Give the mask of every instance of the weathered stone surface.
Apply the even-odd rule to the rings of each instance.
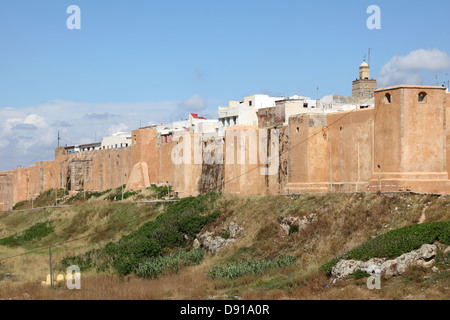
[[[228,226],[229,227],[225,230],[229,232],[230,236],[230,238],[236,238],[236,236],[244,229],[241,227],[236,223],[232,221]]]
[[[194,248],[204,247],[211,252],[215,252],[220,250],[226,246],[236,241],[236,236],[244,229],[234,222],[231,222],[227,227],[222,230],[229,232],[229,238],[227,239],[218,236],[214,236],[214,232],[206,232],[202,234],[198,234],[196,239],[195,239],[193,244]]]
[[[289,233],[290,228],[294,225],[298,225],[299,227],[299,231],[304,229],[310,224],[317,220],[317,216],[315,213],[311,213],[313,214],[303,216],[302,218],[294,217],[285,217],[280,224],[281,229],[287,234]]]
[[[199,248],[201,245],[198,239],[196,238],[193,243],[193,247],[195,248]]]
[[[437,249],[436,245],[424,244],[421,248],[402,255],[392,260],[377,258],[371,259],[365,262],[352,260],[341,260],[332,268],[332,279],[342,279],[352,274],[358,269],[369,274],[381,274],[387,276],[396,276],[404,273],[409,266],[416,265],[426,267],[430,267],[434,262],[437,253]]]

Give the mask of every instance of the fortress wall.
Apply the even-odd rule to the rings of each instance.
[[[307,182],[325,182],[330,181],[330,170],[329,166],[330,160],[329,143],[329,135],[327,135],[328,129],[326,128],[327,122],[327,115],[308,115],[307,140],[304,144],[307,149],[307,165],[308,169],[307,174]],[[334,135],[330,137],[334,139]]]
[[[13,172],[9,171],[5,171],[7,172],[1,172],[0,175],[0,211],[7,210],[13,206],[14,205],[13,190],[14,190],[13,185]]]
[[[14,188],[12,188],[13,198],[15,203],[25,200],[31,199],[31,168],[18,168],[13,170],[13,182]]]
[[[444,139],[446,132],[444,124],[445,110],[444,105],[445,101],[444,96],[446,92],[440,89],[432,89],[412,88],[408,90],[404,89],[403,123],[403,155],[404,153],[402,168],[404,172],[426,172],[435,173],[444,172],[446,166],[444,154],[446,152],[445,139]],[[418,94],[423,91],[427,92],[427,101],[423,103],[418,102]]]
[[[319,179],[329,178],[331,169],[333,186],[338,190],[345,191],[366,191],[368,180],[373,176],[373,109],[362,109],[350,112],[330,114],[327,116],[328,134],[327,139],[321,139],[322,144],[316,143],[322,147],[323,152],[317,151],[311,153],[322,156],[319,158],[315,156],[316,171],[321,173]],[[332,166],[322,166],[321,163],[326,164],[332,162]],[[315,140],[320,140],[319,134]],[[331,153],[326,151],[327,146]]]
[[[446,93],[446,101],[445,105],[446,115],[445,121],[446,125],[446,170],[450,179],[450,93]]]
[[[261,165],[261,169],[267,167],[271,174],[265,175],[261,175],[261,170],[258,179],[259,183],[258,188],[258,194],[279,194],[283,192],[283,188],[287,185],[288,179],[288,173],[289,167],[288,163],[289,159],[289,131],[287,126],[277,128],[278,132],[278,162],[273,161],[273,164],[267,165]],[[269,146],[268,148],[267,155],[270,159],[276,155]],[[271,137],[271,130],[268,130],[267,137]],[[273,174],[272,170],[276,172]],[[271,143],[270,139],[269,143]]]
[[[374,165],[380,164],[383,174],[389,172],[402,172],[402,145],[403,127],[402,116],[403,104],[402,100],[403,94],[402,90],[391,90],[388,92],[378,93],[375,94],[374,124],[375,144]],[[386,93],[390,94],[392,98],[391,103],[384,101]]]
[[[284,190],[289,193],[296,192],[359,191],[367,191],[368,181],[372,176],[373,172],[373,109],[364,109],[351,111],[327,114],[313,114],[294,116],[289,120],[290,142],[289,162],[291,167],[288,186]]]
[[[277,194],[281,193],[288,180],[289,164],[289,154],[288,149],[289,141],[288,128],[284,127],[278,128],[278,135],[271,136],[274,129],[262,129],[252,126],[235,126],[227,129],[224,152],[224,163],[223,167],[224,173],[224,185],[223,190],[226,192],[245,195],[266,194]],[[240,149],[244,151],[245,162],[241,161]],[[214,176],[201,178],[213,180]],[[276,151],[274,144],[278,144],[278,154]],[[245,140],[245,151],[243,148],[244,138]],[[216,170],[221,170],[221,167],[217,167]],[[277,141],[272,141],[272,139],[277,139]]]
[[[375,161],[381,165],[380,177],[375,173],[370,182],[372,188],[380,184],[382,191],[390,191],[409,190],[427,193],[450,193],[450,184],[447,167],[448,159],[447,138],[448,130],[446,118],[446,98],[447,94],[445,88],[432,86],[398,86],[378,90],[375,94]],[[422,91],[427,94],[423,101],[419,101],[419,95]],[[385,98],[389,93],[393,98],[390,104]],[[395,157],[390,156],[390,152],[395,153]],[[387,115],[392,116],[391,122]],[[385,128],[390,125],[390,130]]]
[[[226,129],[226,135],[224,149],[224,192],[246,195],[251,195],[258,194],[260,185],[259,180],[261,175],[260,166],[259,168],[258,127],[254,126],[234,126]]]
[[[294,183],[303,183],[309,181],[308,166],[308,144],[306,143],[309,136],[309,119],[308,115],[299,115],[290,117],[289,122],[289,133],[290,138],[289,149],[289,182]]]
[[[162,184],[169,182],[181,197],[216,190],[244,195],[311,192],[348,191],[377,191],[381,182],[383,191],[411,190],[419,192],[450,193],[450,181],[448,177],[450,165],[450,128],[447,124],[450,118],[450,93],[439,87],[413,86],[399,86],[377,90],[375,94],[375,108],[327,114],[303,114],[289,117],[288,126],[278,127],[279,159],[274,174],[266,175],[263,171],[269,166],[262,163],[263,147],[267,148],[266,155],[273,156],[271,131],[275,125],[264,129],[254,126],[235,126],[227,129],[223,149],[223,163],[209,163],[195,157],[194,144],[202,151],[210,151],[212,142],[208,140],[196,141],[194,134],[190,133],[191,143],[187,151],[189,161],[175,163],[172,154],[174,148],[182,156],[186,150],[180,151],[183,137],[164,144],[154,129],[145,128],[132,131],[132,147],[101,150],[70,154],[62,147],[55,148],[55,161],[41,161],[28,168],[20,168],[0,173],[0,210],[10,210],[15,203],[35,197],[41,193],[50,189],[70,187],[70,190],[79,190],[84,186],[86,190],[103,191],[127,184],[128,189],[142,189],[153,183]],[[245,140],[245,163],[238,163],[239,150]],[[417,100],[418,93],[423,91],[427,93],[427,100],[422,103]],[[234,153],[231,163],[226,151]],[[267,139],[261,144],[260,139],[265,133]],[[391,98],[390,102],[385,98],[388,92]]]

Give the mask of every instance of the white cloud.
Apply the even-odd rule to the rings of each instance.
[[[123,123],[119,123],[121,124],[112,125],[107,131],[109,135],[111,135],[120,132],[127,132],[128,128],[128,126]]]
[[[205,109],[207,104],[207,100],[197,94],[195,94],[190,97],[182,101],[179,105],[180,109],[188,113],[191,112],[197,112],[201,111]]]
[[[418,49],[411,52],[405,56],[395,56],[388,61],[380,70],[378,77],[378,82],[380,87],[383,87],[402,84],[420,84],[424,79],[424,75],[435,72],[442,72],[450,69],[450,57],[447,52],[444,52],[437,49]]]

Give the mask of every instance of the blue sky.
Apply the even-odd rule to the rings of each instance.
[[[0,6],[0,170],[12,169],[19,165],[30,165],[34,159],[51,161],[57,132],[61,131],[68,144],[88,142],[119,129],[130,131],[150,121],[171,122],[192,111],[214,118],[218,106],[257,93],[292,95],[296,93],[315,98],[319,86],[319,96],[334,94],[351,95],[351,83],[358,75],[358,67],[371,47],[371,76],[382,80],[386,85],[412,82],[435,84],[435,74],[442,83],[450,70],[448,54],[450,50],[450,0],[410,1],[349,0],[286,1],[242,0],[218,1],[70,0],[1,0]],[[69,30],[66,25],[68,5],[77,4],[81,10],[81,30]],[[381,30],[370,30],[366,27],[367,7],[377,4],[381,10]]]

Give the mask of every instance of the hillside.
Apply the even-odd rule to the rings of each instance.
[[[22,297],[25,293],[33,299],[450,299],[449,252],[443,252],[449,244],[450,197],[404,193],[380,194],[324,194],[289,196],[252,196],[246,197],[213,193],[184,199],[174,203],[136,203],[136,201],[161,199],[167,195],[167,191],[154,188],[142,192],[128,193],[121,202],[121,190],[112,190],[102,194],[79,194],[75,197],[62,199],[58,203],[72,206],[30,211],[13,211],[0,215],[0,299]],[[437,243],[439,252],[429,267],[411,266],[401,276],[381,277],[381,290],[369,290],[366,285],[367,274],[360,272],[333,282],[329,271],[340,259],[347,258],[366,260],[373,258],[394,258],[420,247],[423,243]],[[82,270],[82,290],[69,290],[60,282],[54,290],[41,284],[49,272],[48,246],[52,246],[52,257],[55,274],[64,273],[67,266],[77,264]],[[56,193],[42,195],[42,206],[53,205]],[[16,209],[32,208],[28,203],[21,203]]]

